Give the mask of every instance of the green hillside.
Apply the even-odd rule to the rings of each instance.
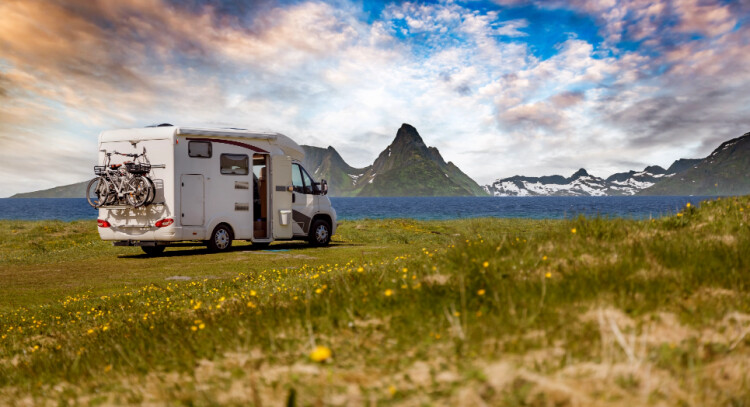
[[[326,149],[312,146],[301,145],[305,152],[305,159],[304,166],[311,174],[316,181],[323,179],[327,180],[329,187],[329,194],[333,196],[343,196],[341,197],[355,196],[361,188],[358,188],[355,182],[356,176],[365,172],[368,168],[362,169],[358,169],[348,165],[334,148],[330,146]]]
[[[665,179],[639,193],[643,195],[744,195],[750,193],[750,132],[742,136],[723,143],[706,158],[670,178]]]
[[[19,193],[10,197],[13,198],[85,198],[86,194],[86,188],[89,180],[78,183],[55,187],[50,189],[43,190],[25,193]]]

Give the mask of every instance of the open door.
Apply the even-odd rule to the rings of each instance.
[[[293,237],[292,220],[292,165],[291,158],[287,156],[273,156],[271,159],[271,182],[273,186],[272,207],[272,225],[273,237],[276,239],[290,239]]]

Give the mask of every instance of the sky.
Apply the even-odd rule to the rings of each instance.
[[[335,147],[350,165],[364,168],[391,142],[402,123],[414,125],[426,142],[482,185],[512,175],[535,176],[557,174],[568,176],[582,166],[597,177],[657,164],[666,168],[677,158],[703,158],[724,141],[750,132],[750,0],[517,0],[409,2],[366,1],[78,0],[1,0],[0,5],[0,196],[79,182],[93,177],[97,135],[105,129],[141,127],[161,123],[243,128],[284,133],[300,144]]]

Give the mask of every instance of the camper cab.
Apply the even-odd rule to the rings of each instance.
[[[141,207],[106,205],[99,208],[99,233],[101,238],[123,246],[141,246],[147,254],[160,254],[169,243],[181,241],[202,241],[213,251],[229,249],[233,240],[246,240],[258,245],[267,245],[276,240],[304,239],[315,245],[327,245],[336,230],[336,214],[327,195],[326,181],[315,182],[302,165],[305,153],[298,144],[284,135],[235,129],[206,129],[162,125],[155,127],[106,131],[99,134],[99,165],[103,165],[107,152],[138,154],[145,150],[152,169],[148,175],[154,183],[156,193],[152,203]],[[112,155],[112,163],[125,161],[126,157]]]

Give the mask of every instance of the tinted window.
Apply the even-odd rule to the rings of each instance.
[[[299,164],[293,164],[292,169],[292,180],[294,191],[300,193],[304,193],[304,185],[301,173]]]
[[[314,192],[314,188],[313,183],[311,178],[304,169],[304,168],[300,167],[304,184],[304,193],[309,194],[313,194]]]
[[[221,174],[236,175],[246,175],[250,172],[248,171],[249,165],[249,159],[247,155],[231,154],[221,154],[220,162],[221,168]]]
[[[189,141],[188,146],[188,153],[190,157],[207,158],[211,158],[212,154],[212,146],[211,142],[201,141]]]

